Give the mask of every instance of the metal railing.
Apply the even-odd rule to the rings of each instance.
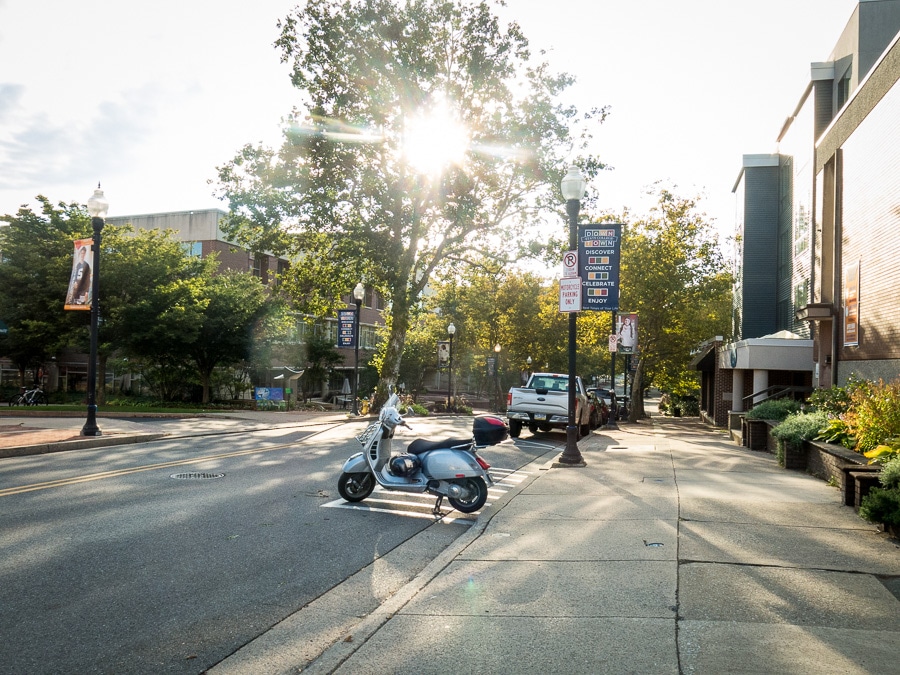
[[[796,399],[798,394],[803,394],[802,399],[805,399],[813,391],[813,387],[801,386],[775,385],[771,385],[767,388],[751,394],[742,398],[745,410],[749,410],[753,406],[768,400],[790,397]],[[754,400],[760,396],[764,396],[759,400]]]

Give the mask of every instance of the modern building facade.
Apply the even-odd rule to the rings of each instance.
[[[237,270],[251,273],[267,285],[274,287],[278,282],[278,275],[287,270],[290,264],[288,260],[269,254],[256,254],[227,239],[220,226],[227,212],[215,209],[118,216],[105,219],[108,225],[130,225],[136,230],[170,230],[176,240],[181,242],[189,254],[202,257],[216,253],[220,271]],[[342,359],[324,381],[313,386],[314,394],[329,398],[341,389],[344,379],[351,377],[355,367],[355,349],[338,347],[337,316],[320,318],[299,317],[289,343],[273,351],[271,368],[251,374],[252,385],[271,389],[283,387],[293,380],[294,390],[292,394],[296,397],[297,373],[304,372],[306,364],[293,362],[298,349],[313,333],[329,339]],[[87,355],[73,350],[64,350],[42,367],[27,375],[28,381],[42,381],[47,391],[84,391],[86,385]],[[360,341],[359,360],[360,370],[364,369],[378,345],[380,327],[384,325],[383,311],[386,303],[373,289],[367,288],[360,310]],[[107,385],[131,388],[139,387],[140,376],[110,368],[107,372]],[[8,361],[0,359],[0,383],[17,382],[19,374]],[[349,292],[344,299],[348,307],[356,309]]]
[[[892,380],[900,374],[900,310],[895,293],[900,284],[900,271],[892,260],[900,251],[900,119],[900,0],[860,0],[827,61],[811,63],[809,83],[778,134],[775,153],[746,155],[733,190],[736,198],[736,234],[733,342],[706,343],[694,363],[704,374],[703,411],[715,424],[726,424],[729,410],[744,411],[763,389],[773,386],[822,387],[845,383],[853,372],[865,378]],[[783,344],[770,344],[772,340],[791,340]]]
[[[171,230],[178,241],[182,242],[187,252],[192,255],[205,257],[215,252],[218,256],[220,270],[235,270],[251,272],[266,284],[274,284],[278,274],[286,270],[289,264],[287,260],[268,254],[255,254],[228,240],[221,229],[221,223],[227,215],[225,211],[214,209],[192,211],[168,212],[151,214],[118,216],[105,219],[107,224],[120,226],[129,224],[136,230]]]

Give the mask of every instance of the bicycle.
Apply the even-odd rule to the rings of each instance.
[[[48,399],[46,394],[42,389],[40,385],[36,385],[33,389],[29,390],[23,387],[21,389],[21,393],[9,402],[9,406],[26,406],[43,404],[48,405]]]

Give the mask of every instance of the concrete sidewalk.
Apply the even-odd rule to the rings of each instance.
[[[697,421],[654,417],[652,423],[623,425],[619,431],[599,430],[579,443],[587,468],[554,468],[545,460],[529,469],[535,476],[523,489],[485,509],[477,524],[375,613],[356,621],[327,649],[312,661],[299,657],[310,650],[312,626],[295,620],[292,634],[277,628],[209,671],[214,674],[295,672],[314,673],[738,673],[899,673],[900,664],[900,547],[842,504],[837,489],[809,476],[780,469],[772,455],[745,450]]]
[[[807,475],[780,469],[772,455],[746,450],[696,420],[653,417],[652,422],[622,425],[620,430],[600,429],[578,444],[588,466],[581,468],[553,468],[554,453],[525,468],[531,480],[488,506],[472,528],[370,616],[357,617],[352,583],[289,618],[209,671],[216,675],[293,672],[318,673],[729,673],[900,673],[900,546],[842,504],[838,490]],[[345,414],[247,413],[239,416],[148,421],[100,417],[101,438],[78,438],[83,418],[0,418],[0,425],[33,428],[2,432],[7,445],[36,451],[39,434],[66,434],[71,440],[48,444],[53,452],[79,443],[121,442],[156,433],[170,437],[343,421]],[[390,575],[389,565],[403,560],[386,557],[377,573]]]

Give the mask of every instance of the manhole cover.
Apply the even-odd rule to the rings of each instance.
[[[206,480],[223,478],[226,474],[222,473],[179,473],[177,474],[172,474],[170,477],[174,479],[195,480]]]

